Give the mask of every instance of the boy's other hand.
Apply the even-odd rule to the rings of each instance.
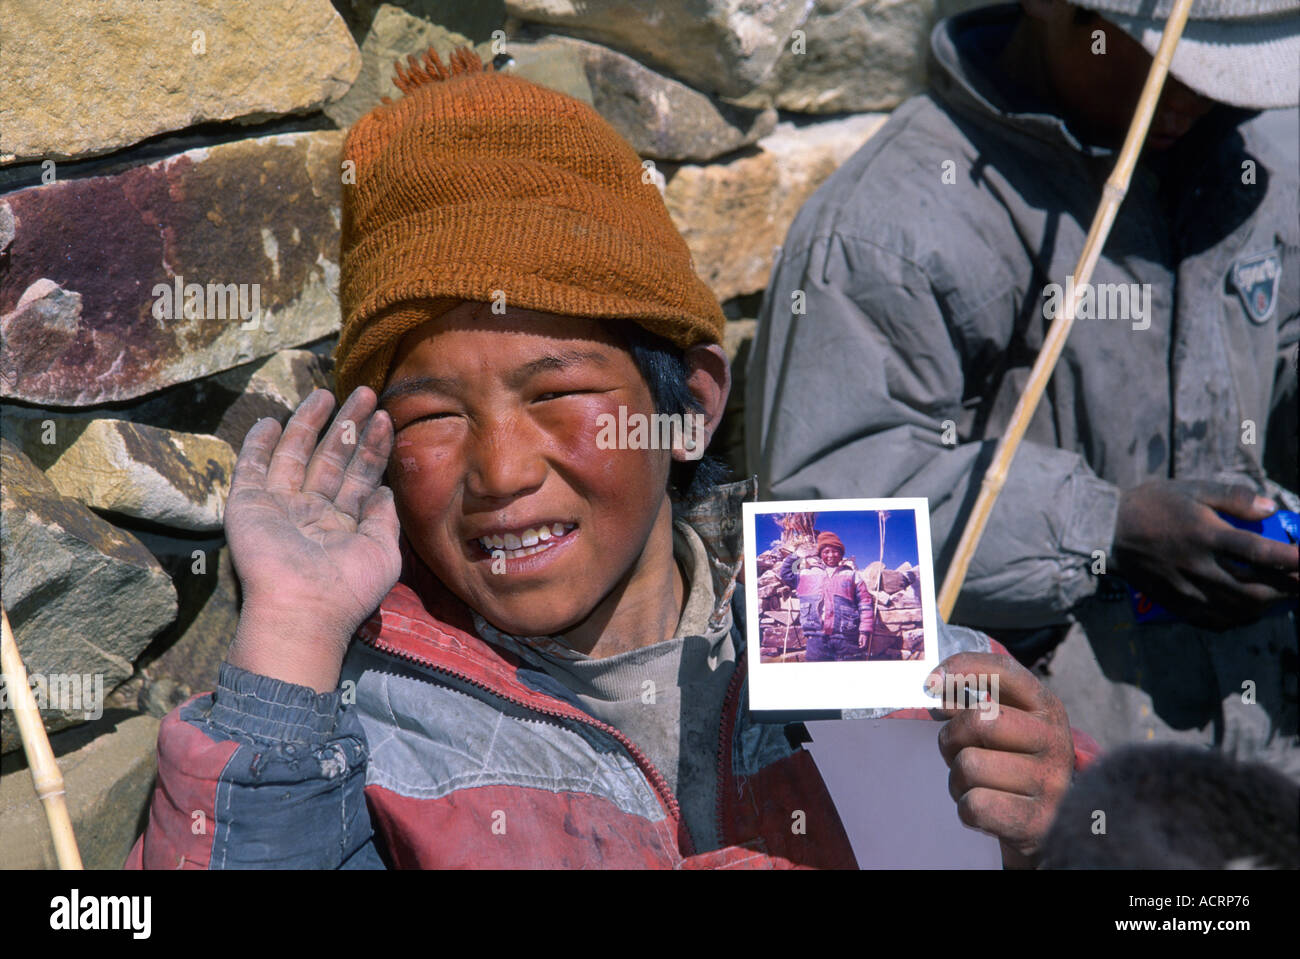
[[[380,483],[393,442],[393,427],[386,411],[376,411],[376,395],[367,387],[359,387],[348,399],[319,445],[315,441],[334,404],[330,393],[320,389],[305,398],[283,429],[272,419],[259,420],[247,434],[236,464],[225,514],[225,531],[244,594],[239,627],[227,659],[235,666],[326,691],[333,690],[349,639],[395,584],[400,573],[399,526],[391,490]]]
[[[1125,577],[1132,585],[1191,624],[1218,631],[1257,620],[1273,603],[1295,597],[1300,590],[1300,549],[1232,526],[1215,513],[1215,509],[1248,520],[1262,520],[1276,511],[1276,503],[1256,497],[1250,488],[1206,481],[1153,480],[1122,493],[1114,537],[1114,571]]]
[[[1064,705],[1031,672],[1007,655],[988,653],[958,653],[939,664],[945,681],[939,687],[946,691],[951,676],[956,694],[954,702],[945,695],[944,708],[931,710],[932,714],[948,720],[939,731],[939,750],[950,769],[949,790],[957,804],[960,821],[999,837],[1005,866],[1030,866],[1037,860],[1039,848],[1072,781],[1074,761],[1073,740]],[[988,702],[976,703],[974,693],[981,688],[989,693]],[[936,671],[928,682],[941,675]]]

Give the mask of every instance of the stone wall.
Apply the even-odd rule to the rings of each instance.
[[[697,271],[724,303],[737,383],[715,450],[739,467],[743,368],[772,254],[801,203],[923,83],[925,38],[937,12],[933,0],[588,0],[580,5],[559,0],[287,0],[254,4],[213,4],[192,0],[0,0],[0,592],[30,674],[102,680],[103,712],[50,695],[44,717],[67,776],[86,862],[113,866],[138,829],[152,767],[156,720],[188,696],[210,688],[233,632],[240,596],[220,527],[234,459],[247,427],[264,415],[285,419],[312,387],[332,385],[330,356],[338,329],[338,259],[343,131],[383,96],[394,96],[392,61],[409,53],[473,43],[486,61],[592,103],[659,172],[666,205],[690,246]],[[0,846],[0,867],[51,862],[10,713],[0,709],[0,817],[31,822],[30,838]],[[909,636],[900,591],[885,589],[883,634],[904,656]]]

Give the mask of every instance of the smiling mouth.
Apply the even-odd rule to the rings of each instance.
[[[577,524],[555,522],[513,531],[504,531],[476,538],[470,541],[476,544],[487,554],[491,556],[502,553],[506,559],[518,559],[548,550],[567,538],[572,531],[577,528]]]

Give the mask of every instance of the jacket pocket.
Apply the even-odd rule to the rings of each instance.
[[[859,621],[859,614],[857,608],[848,600],[839,596],[834,596],[834,625],[836,635],[857,640]]]

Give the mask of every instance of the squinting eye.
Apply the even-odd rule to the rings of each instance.
[[[433,413],[418,417],[412,419],[397,429],[399,431],[417,423],[452,417],[454,414],[443,412],[439,413]]]
[[[569,390],[565,391],[556,391],[540,394],[535,400],[540,402],[565,396],[579,395],[591,392],[590,390]]]

